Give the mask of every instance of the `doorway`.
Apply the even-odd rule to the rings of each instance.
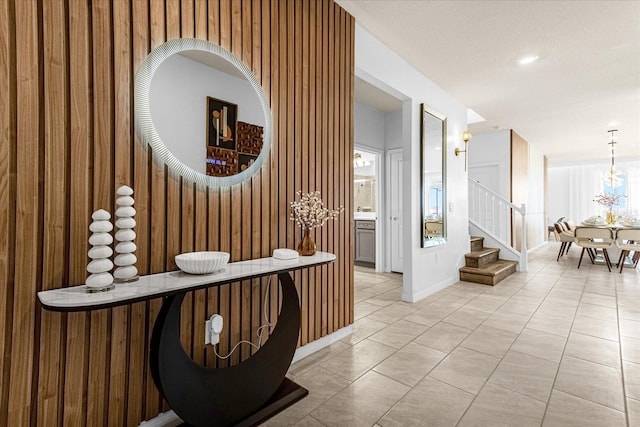
[[[354,197],[354,223],[355,231],[354,254],[354,263],[360,266],[373,268],[377,271],[382,271],[381,232],[380,222],[381,214],[381,161],[381,153],[371,149],[356,147],[354,151],[353,167],[354,173],[353,193]]]

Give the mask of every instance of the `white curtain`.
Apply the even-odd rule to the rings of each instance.
[[[596,195],[602,193],[604,184],[602,177],[603,172],[610,168],[610,160],[603,160],[602,162],[583,164],[549,166],[549,221],[553,222],[559,217],[564,216],[571,219],[577,223],[593,215],[605,215],[606,208],[597,204],[594,200]],[[627,180],[625,206],[621,208],[614,208],[618,216],[624,216],[629,215],[640,216],[640,157],[631,159],[616,159],[616,169],[624,174]]]

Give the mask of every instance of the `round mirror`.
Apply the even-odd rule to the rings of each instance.
[[[149,54],[136,73],[135,84],[135,111],[140,139],[149,145],[162,161],[176,173],[196,182],[213,187],[229,186],[244,181],[259,170],[268,154],[271,142],[272,120],[268,101],[260,84],[249,68],[230,52],[219,46],[204,40],[192,39],[175,39],[158,46]]]

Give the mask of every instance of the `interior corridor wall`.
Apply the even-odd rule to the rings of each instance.
[[[384,152],[386,147],[385,140],[385,114],[368,106],[356,102],[354,105],[354,143],[356,146],[367,147]]]
[[[356,75],[363,76],[371,82],[384,85],[394,91],[403,102],[401,139],[403,152],[403,225],[404,281],[402,298],[407,301],[416,301],[434,292],[458,281],[458,268],[463,265],[464,254],[469,251],[467,180],[463,159],[454,155],[454,149],[462,144],[459,136],[467,128],[466,107],[459,102],[419,72],[403,59],[360,26],[356,24]],[[420,195],[420,136],[421,102],[447,116],[446,155],[447,215],[447,243],[436,247],[421,248],[420,241],[422,234]]]

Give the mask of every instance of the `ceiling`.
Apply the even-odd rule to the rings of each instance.
[[[335,0],[355,17],[357,22],[455,98],[484,117],[487,121],[468,126],[474,134],[512,128],[555,163],[606,158],[610,152],[608,129],[617,129],[616,157],[640,156],[640,0],[613,1],[499,1]],[[529,55],[538,55],[538,60],[528,65],[520,65],[518,59]]]
[[[354,80],[354,100],[360,104],[366,105],[377,110],[385,113],[397,111],[402,108],[402,101],[395,97],[380,89],[368,82],[356,76]]]

